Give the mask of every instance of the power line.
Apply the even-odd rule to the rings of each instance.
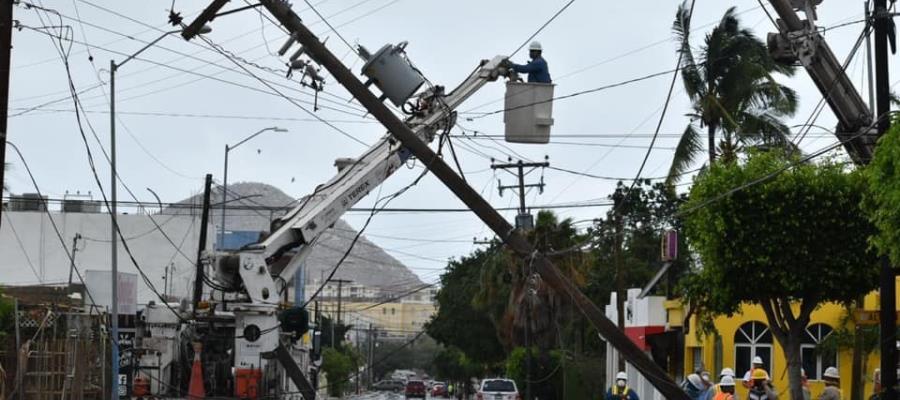
[[[368,144],[359,139],[319,116],[301,105],[291,98],[285,95],[265,80],[255,75],[239,62],[214,45],[214,43],[203,35],[198,36],[212,46],[224,56],[242,69],[278,95],[286,100],[293,105],[299,108],[303,111],[344,136],[364,146],[368,147]]]
[[[530,36],[518,47],[513,52],[509,54],[509,58],[520,50],[526,45],[542,31],[570,6],[574,3],[575,0],[570,0],[561,8],[554,14],[543,24]]]

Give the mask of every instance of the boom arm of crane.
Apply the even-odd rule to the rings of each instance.
[[[829,46],[816,28],[809,7],[805,8],[808,20],[802,21],[794,10],[792,5],[785,0],[769,0],[781,19],[778,21],[779,33],[769,34],[769,49],[775,58],[784,61],[798,61],[803,65],[839,120],[836,134],[853,160],[859,164],[866,164],[872,159],[877,134],[873,128],[873,116],[851,81],[845,72],[845,67],[840,64]]]
[[[320,235],[331,226],[350,208],[389,177],[411,156],[388,132],[357,159],[348,161],[333,178],[321,185],[276,223],[277,227],[265,240],[244,249],[239,253],[239,272],[247,292],[252,301],[259,304],[272,304],[277,302],[277,292],[276,281],[289,282]],[[455,126],[455,109],[487,83],[496,80],[502,76],[511,76],[503,56],[497,56],[490,60],[484,60],[476,70],[452,92],[446,94],[441,86],[430,87],[417,97],[418,105],[415,113],[405,121],[422,141],[431,143],[437,132]],[[289,251],[293,252],[292,259],[282,267],[269,267]]]

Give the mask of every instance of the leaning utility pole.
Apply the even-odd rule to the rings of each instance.
[[[199,240],[196,263],[196,269],[192,300],[192,313],[196,316],[198,305],[202,297],[203,284],[205,280],[205,267],[204,252],[206,251],[208,224],[209,220],[212,179],[212,175],[208,173],[205,177],[205,181],[202,212],[201,217],[200,235]],[[226,201],[223,197],[223,203]]]
[[[513,169],[518,172],[513,174],[518,178],[518,185],[503,186],[498,178],[498,188],[501,198],[505,189],[518,189],[519,205],[518,214],[516,218],[516,227],[522,229],[528,230],[533,229],[534,225],[533,216],[528,213],[525,202],[526,195],[525,188],[536,188],[542,193],[545,186],[542,175],[540,182],[535,184],[525,184],[524,181],[525,176],[536,168],[544,168],[549,167],[549,162],[524,162],[520,159],[517,163],[492,164],[490,168],[494,170],[501,169],[507,171]],[[526,167],[530,170],[525,171]]]
[[[342,85],[414,156],[420,161],[487,225],[495,232],[502,241],[520,256],[529,260],[535,270],[552,289],[567,295],[598,331],[612,346],[620,351],[626,358],[665,398],[673,400],[689,400],[688,396],[667,374],[608,319],[600,308],[581,292],[575,284],[566,278],[550,260],[538,252],[520,230],[515,229],[492,206],[425,143],[375,95],[314,35],[285,0],[260,0],[261,4],[284,26],[295,40],[301,44],[313,60],[322,66]]]
[[[13,6],[14,0],[0,0],[0,40],[0,194],[2,196],[4,181],[5,159],[8,121],[9,89],[11,54],[12,45],[11,40],[13,28]],[[0,217],[2,214],[2,202],[0,202]]]
[[[896,334],[896,274],[888,256],[881,256],[880,287],[880,340],[882,384],[883,392],[881,396],[881,400],[897,400],[898,396],[896,387],[897,381],[897,342],[894,338]],[[892,34],[893,26],[890,20],[891,16],[887,8],[887,0],[874,0],[874,42],[876,82],[876,123],[879,137],[885,134],[890,128],[890,91],[888,49],[888,37]]]

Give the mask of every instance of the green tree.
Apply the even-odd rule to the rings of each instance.
[[[354,373],[358,365],[359,359],[358,355],[350,347],[335,347],[324,349],[322,356],[323,359],[321,369],[326,375],[329,395],[339,397],[344,394],[349,384],[352,372]]]
[[[781,152],[753,153],[745,163],[718,163],[696,180],[684,209],[686,233],[703,266],[685,280],[685,298],[693,308],[704,311],[706,316],[736,313],[743,303],[759,304],[764,311],[771,331],[784,349],[787,359],[791,398],[802,398],[800,375],[801,363],[800,346],[813,310],[825,301],[848,304],[875,287],[878,275],[875,253],[869,250],[867,238],[875,231],[859,207],[865,184],[858,173],[845,171],[841,165],[833,163],[793,165]]]
[[[692,103],[692,110],[688,115],[691,120],[678,143],[670,169],[668,181],[673,184],[692,165],[697,154],[702,152],[703,146],[700,129],[705,128],[710,165],[715,161],[718,152],[726,159],[734,159],[741,146],[764,143],[772,147],[790,147],[790,129],[780,119],[794,115],[797,109],[797,97],[794,91],[776,81],[773,74],[793,75],[794,67],[774,62],[768,53],[766,45],[749,30],[742,27],[733,7],[728,9],[719,22],[706,36],[700,52],[696,54],[690,43],[691,10],[683,3],[678,9],[672,28],[679,43],[680,66],[685,90]],[[722,134],[721,141],[716,143],[718,134]]]
[[[562,353],[558,350],[543,352],[535,348],[530,349],[523,347],[517,347],[510,354],[506,362],[506,376],[514,380],[520,393],[526,393],[530,388],[530,392],[535,398],[544,399],[563,399],[564,372],[562,368]],[[537,370],[532,371],[530,378],[527,369],[528,357],[532,357],[532,368]]]
[[[493,246],[486,250],[477,250],[470,255],[449,262],[446,271],[441,277],[441,287],[436,296],[438,308],[436,313],[426,325],[426,333],[440,343],[457,348],[473,361],[483,363],[494,363],[502,361],[506,356],[498,339],[495,328],[486,312],[476,309],[473,305],[474,297],[479,288],[483,264],[489,260],[496,252]]]
[[[863,205],[870,219],[878,229],[877,233],[872,237],[872,241],[881,255],[889,255],[894,266],[900,263],[900,118],[894,118],[891,129],[879,139],[873,160],[866,168],[865,175],[869,190],[865,192]]]
[[[6,335],[14,333],[15,327],[14,302],[11,298],[4,296],[1,289],[0,292],[0,340],[4,339]]]

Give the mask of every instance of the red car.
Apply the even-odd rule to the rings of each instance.
[[[427,390],[424,382],[419,380],[411,380],[407,382],[405,390],[405,399],[420,398],[425,399]]]
[[[431,394],[432,397],[448,397],[448,389],[446,385],[442,382],[435,382],[432,387]]]

